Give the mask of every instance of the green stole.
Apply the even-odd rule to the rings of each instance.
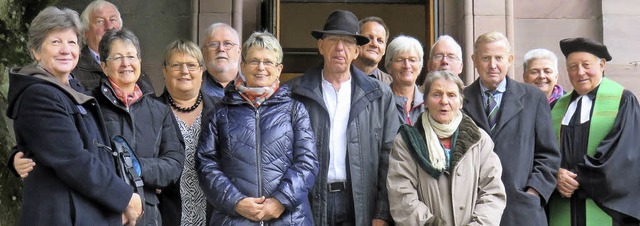
[[[604,77],[596,94],[593,113],[590,122],[587,155],[594,156],[597,148],[600,143],[613,127],[619,108],[620,102],[624,88],[617,83]],[[549,216],[550,226],[564,226],[571,225],[570,199],[563,198],[556,192],[552,197],[549,204]],[[592,199],[586,198],[586,218],[587,226],[599,226],[612,225],[612,218],[598,207]],[[551,113],[555,134],[561,148],[560,132],[561,124],[570,103],[570,92],[558,100]]]

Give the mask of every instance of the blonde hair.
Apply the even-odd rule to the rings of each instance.
[[[511,47],[509,42],[505,35],[499,32],[490,32],[480,35],[476,40],[474,44],[474,54],[476,53],[479,46],[481,44],[491,43],[500,41],[504,41],[505,44],[507,48],[507,52],[511,54]]]

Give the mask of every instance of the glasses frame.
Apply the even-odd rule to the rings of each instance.
[[[216,50],[220,48],[222,46],[223,49],[225,50],[229,50],[238,45],[240,45],[239,44],[229,41],[225,41],[221,42],[217,41],[214,41],[210,42],[205,45],[208,49],[212,50]]]
[[[184,65],[187,69],[189,71],[197,71],[197,70],[202,68],[203,66],[203,65],[199,63],[189,62],[181,62],[177,63],[173,63],[166,65],[165,64],[165,68],[169,69],[173,71],[182,71]],[[193,64],[194,65],[189,65],[189,64]]]
[[[116,56],[108,57],[104,60],[109,61],[111,61],[115,63],[122,63],[125,59],[129,61],[130,62],[138,62],[140,59],[141,58],[137,55],[129,55],[127,56]]]

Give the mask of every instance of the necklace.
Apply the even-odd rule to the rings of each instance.
[[[186,108],[181,107],[176,104],[173,99],[170,95],[167,95],[169,102],[170,106],[175,109],[179,112],[186,113],[191,112],[197,108],[199,108],[198,107],[202,101],[202,94],[203,93],[199,92],[198,97],[194,105],[190,107]]]

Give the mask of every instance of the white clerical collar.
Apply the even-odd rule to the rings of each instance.
[[[581,95],[573,101],[570,104],[564,117],[562,121],[562,125],[568,125],[572,117],[575,113],[577,109],[577,105],[581,99],[582,103],[580,111],[580,124],[582,124],[590,120],[590,114],[591,108],[593,104],[593,100],[592,100],[585,94],[586,95]]]

